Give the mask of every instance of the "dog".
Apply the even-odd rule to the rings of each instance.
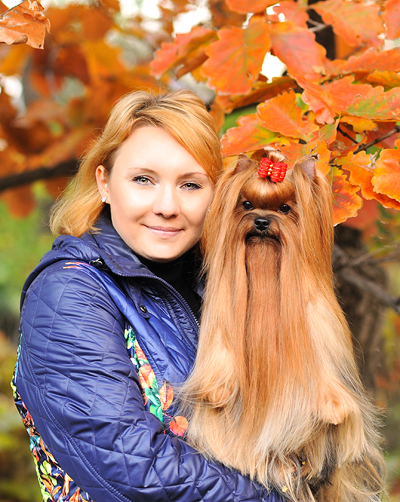
[[[286,165],[283,153],[268,149],[259,160],[240,154],[235,168],[226,170],[219,181],[206,219],[202,243],[206,284],[197,356],[193,370],[181,393],[182,412],[190,421],[185,439],[204,455],[239,471],[269,488],[274,488],[287,499],[296,502],[377,502],[384,487],[384,465],[381,453],[377,414],[359,378],[349,328],[335,295],[331,260],[333,244],[332,201],[331,186],[317,168],[317,158],[311,155],[300,159],[285,175]]]

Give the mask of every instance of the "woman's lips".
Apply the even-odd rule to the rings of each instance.
[[[150,226],[146,227],[152,232],[159,237],[164,238],[170,238],[176,236],[181,230],[182,229],[171,227]]]

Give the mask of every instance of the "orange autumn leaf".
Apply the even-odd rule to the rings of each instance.
[[[387,196],[400,202],[400,150],[396,149],[383,149],[376,163],[376,166],[371,180],[375,191],[381,194],[387,195]],[[400,140],[396,140],[396,146],[400,148]]]
[[[263,17],[253,16],[246,28],[242,29],[236,27],[220,29],[218,33],[219,40],[210,44],[206,49],[206,54],[210,57],[202,66],[202,74],[208,78],[208,86],[215,90],[220,94],[245,94],[251,91],[253,82],[257,80],[266,54],[270,48],[269,28]]]
[[[184,436],[185,433],[188,427],[188,422],[186,418],[182,416],[177,416],[173,417],[169,424],[170,429],[175,435],[180,436]]]
[[[308,28],[307,23],[309,19],[307,12],[299,2],[295,2],[287,0],[284,0],[275,5],[273,9],[276,14],[283,14],[286,21],[293,22],[299,27],[306,29]]]
[[[372,84],[384,86],[385,90],[396,87],[400,87],[400,73],[393,71],[381,71],[377,70],[374,71],[366,77],[367,81],[372,83]]]
[[[372,121],[368,119],[362,118],[354,117],[346,116],[348,117],[343,117],[341,118],[341,122],[343,122],[352,126],[354,132],[361,133],[367,131],[372,131],[377,129],[377,125]]]
[[[400,88],[394,88],[386,92],[384,90],[381,86],[374,87],[370,86],[370,91],[365,95],[361,95],[355,96],[350,106],[343,110],[349,114],[373,120],[388,121],[395,121],[400,120]]]
[[[100,39],[96,40],[85,40],[81,47],[86,60],[88,72],[91,79],[96,80],[115,78],[122,72],[124,68],[120,60],[121,50],[119,47],[112,47],[106,43],[104,39]]]
[[[224,27],[229,26],[242,26],[246,19],[246,14],[241,14],[237,12],[230,10],[227,4],[224,0],[208,0],[207,5],[210,12],[213,26],[218,29]]]
[[[25,43],[34,48],[38,48],[43,49],[46,32],[50,32],[50,22],[43,13],[44,9],[39,0],[26,0],[0,15],[0,42],[4,42],[8,44],[16,44]]]
[[[337,135],[337,130],[339,123],[339,119],[338,119],[331,124],[326,124],[319,128],[319,130],[314,134],[314,138],[315,138],[320,141],[323,141],[329,144],[333,143],[336,139]]]
[[[395,72],[400,71],[400,49],[396,47],[390,50],[385,50],[379,51],[375,48],[370,48],[358,56],[352,56],[340,67],[340,73],[371,73],[377,70],[384,71],[393,71]]]
[[[275,4],[277,0],[226,0],[226,3],[231,11],[245,14],[250,13],[257,13],[265,11],[267,7]]]
[[[306,29],[299,27],[294,22],[282,22],[280,23],[273,23],[271,31],[272,49],[272,53],[280,59],[287,67],[288,73],[292,76],[302,75],[312,73],[322,68],[325,63],[326,50],[316,42],[314,33]]]
[[[400,209],[400,203],[393,199],[385,195],[376,192],[372,184],[372,178],[374,174],[374,168],[372,159],[366,152],[360,152],[357,154],[350,153],[344,157],[336,160],[336,164],[341,165],[341,167],[350,173],[349,181],[353,184],[359,186],[363,197],[368,200],[372,200],[374,199],[381,203],[384,207],[391,208]]]
[[[386,0],[384,4],[384,10],[382,14],[382,17],[386,27],[386,34],[389,39],[396,39],[400,37],[400,0]]]
[[[82,30],[85,34],[85,38],[91,40],[95,40],[102,39],[109,30],[113,27],[113,23],[112,18],[102,9],[93,7],[84,11],[81,16]]]
[[[188,59],[193,52],[200,47],[202,47],[209,43],[209,41],[216,38],[216,32],[206,28],[196,26],[188,33],[176,35],[174,42],[161,42],[161,48],[157,51],[156,51],[154,59],[150,62],[151,75],[159,77],[169,70],[181,64]]]
[[[243,152],[248,152],[258,150],[271,143],[278,141],[280,137],[279,135],[266,129],[262,124],[256,114],[249,115],[240,117],[237,121],[238,127],[229,129],[222,138],[221,142],[222,148],[222,152],[224,157],[236,155]]]
[[[172,403],[174,395],[173,389],[169,382],[165,381],[163,385],[160,389],[159,391],[159,395],[161,403],[162,410],[165,411],[169,408]]]
[[[275,97],[261,104],[257,108],[257,115],[264,126],[269,130],[278,133],[283,136],[298,138],[307,141],[312,137],[312,133],[320,128],[311,122],[304,116],[301,108],[297,105],[296,98],[296,94],[291,90]]]
[[[31,49],[28,45],[24,44],[18,45],[13,45],[9,47],[2,46],[3,49],[8,49],[2,58],[0,56],[0,74],[7,75],[13,75],[20,74],[23,72],[28,60],[30,59],[31,53]]]
[[[301,77],[297,78],[298,83],[304,90],[302,97],[303,101],[309,105],[311,110],[316,114],[316,119],[321,123],[333,124],[335,117],[344,111],[347,111],[356,100],[358,101],[369,94],[373,86],[366,84],[353,84],[354,76],[348,76],[323,85],[319,85],[309,81]]]
[[[224,109],[226,113],[230,113],[235,109],[245,107],[252,104],[262,102],[297,86],[295,80],[288,76],[284,76],[280,77],[273,77],[271,82],[266,82],[258,81],[254,83],[252,91],[245,95],[225,96],[217,95],[216,100],[220,107]]]
[[[363,204],[362,198],[356,193],[359,191],[360,187],[351,183],[346,180],[346,176],[337,168],[333,167],[328,179],[330,180],[332,188],[333,204],[333,224],[336,225],[345,221],[349,218],[355,217]]]
[[[318,170],[326,175],[330,170],[330,166],[329,164],[331,153],[328,148],[326,142],[318,139],[317,140],[308,142],[306,144],[298,143],[291,141],[290,144],[284,145],[280,145],[279,149],[286,155],[289,165],[294,165],[296,161],[307,155],[318,155],[317,166]]]
[[[312,5],[312,7],[322,18],[325,23],[332,26],[334,33],[340,37],[350,46],[381,46],[383,41],[377,36],[382,33],[384,29],[379,13],[379,5],[372,3],[367,6],[362,2],[339,0],[325,0]]]

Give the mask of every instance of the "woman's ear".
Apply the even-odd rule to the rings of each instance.
[[[107,179],[108,179],[106,171],[104,166],[103,165],[99,165],[96,169],[96,179],[99,192],[100,192],[101,198],[106,198],[106,200],[109,196],[108,184]]]

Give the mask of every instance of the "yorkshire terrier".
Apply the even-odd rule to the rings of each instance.
[[[377,414],[361,383],[354,356],[350,331],[334,292],[331,260],[333,243],[332,196],[330,185],[316,167],[316,157],[306,156],[285,174],[284,155],[278,151],[267,151],[259,162],[242,154],[234,168],[226,171],[218,183],[205,225],[203,247],[207,280],[197,356],[194,368],[181,394],[184,412],[189,419],[187,441],[206,456],[238,470],[295,502],[377,502],[383,489],[384,465],[379,448],[380,436],[377,430]]]

